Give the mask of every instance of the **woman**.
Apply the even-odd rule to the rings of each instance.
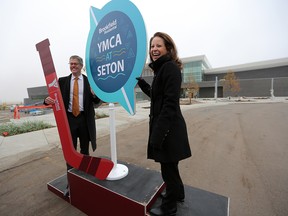
[[[166,185],[166,193],[163,197],[161,206],[150,210],[151,215],[163,215],[168,216],[176,215],[177,209],[177,201],[184,201],[185,194],[183,184],[179,172],[178,165],[179,161],[187,158],[191,156],[191,152],[188,139],[186,124],[181,112],[179,103],[180,97],[181,82],[182,80],[181,75],[182,63],[178,57],[177,50],[174,42],[170,36],[165,33],[158,32],[150,39],[149,50],[149,54],[151,62],[149,65],[154,72],[154,77],[151,86],[142,78],[137,78],[139,86],[144,93],[151,98],[148,147],[148,159],[154,159],[156,163],[160,161],[162,178]]]

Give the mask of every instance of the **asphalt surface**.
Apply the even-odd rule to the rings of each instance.
[[[187,125],[190,143],[193,153],[192,157],[180,162],[180,170],[184,184],[225,196],[230,197],[230,216],[288,216],[288,201],[288,132],[288,102],[286,98],[272,100],[268,99],[260,100],[244,100],[240,102],[230,101],[200,101],[194,104],[181,106]],[[66,173],[66,167],[61,148],[57,128],[10,137],[0,137],[0,215],[80,215],[84,214],[48,190],[46,183]],[[149,103],[136,104],[138,110],[135,116],[130,116],[121,107],[115,108],[116,124],[117,156],[119,160],[155,170],[159,170],[159,165],[153,161],[146,159],[146,153],[148,130],[148,111]],[[100,156],[110,156],[109,118],[96,120],[97,134],[97,150],[91,155]],[[36,117],[53,122],[53,114]],[[107,108],[103,108],[103,112],[107,112]]]

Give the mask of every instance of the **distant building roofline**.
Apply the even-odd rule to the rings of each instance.
[[[186,63],[198,61],[203,61],[206,67],[208,68],[212,68],[211,64],[210,63],[205,55],[198,55],[196,56],[181,58],[182,63]]]
[[[229,71],[237,72],[241,71],[258,70],[258,69],[271,68],[284,66],[288,66],[288,57],[286,58],[275,59],[271,60],[261,61],[250,63],[236,65],[224,67],[214,68],[205,69],[204,72],[205,74],[220,73],[226,73]]]

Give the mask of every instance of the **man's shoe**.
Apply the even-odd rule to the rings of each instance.
[[[160,207],[155,207],[157,208],[153,208],[150,210],[150,214],[153,216],[175,216],[177,211],[177,208],[170,209],[165,210]]]

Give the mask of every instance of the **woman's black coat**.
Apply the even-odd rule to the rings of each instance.
[[[188,139],[186,124],[181,112],[179,101],[180,97],[181,81],[182,81],[181,72],[179,68],[173,60],[172,62],[168,56],[163,56],[149,65],[154,71],[154,78],[151,86],[143,79],[138,80],[138,85],[145,94],[151,98],[148,147],[147,151],[148,159],[153,159],[157,162],[176,162],[182,160],[191,156],[191,152]]]

